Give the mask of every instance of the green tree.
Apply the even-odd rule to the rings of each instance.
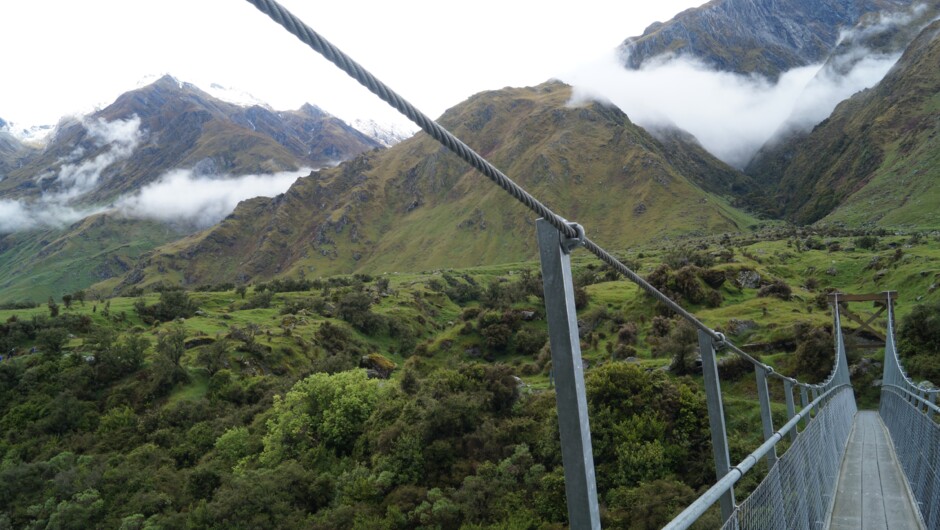
[[[59,307],[56,303],[51,296],[48,298],[47,305],[51,318],[56,318],[59,314]]]
[[[68,340],[69,334],[64,328],[56,327],[44,329],[37,334],[37,345],[42,353],[50,357],[58,358],[62,354],[64,347]]]
[[[207,371],[210,377],[226,366],[229,352],[229,344],[227,339],[221,338],[201,349],[197,356],[197,363],[203,366]]]
[[[159,334],[156,349],[160,359],[164,363],[169,367],[169,375],[172,383],[185,379],[185,372],[181,365],[182,358],[185,353],[185,344],[186,330],[182,323],[178,322],[168,327],[169,328]]]
[[[358,369],[330,375],[322,373],[315,374],[300,381],[283,397],[276,396],[272,416],[268,422],[261,459],[264,464],[272,466],[288,458],[302,458],[308,452],[322,445],[338,454],[349,454],[364,430],[366,421],[372,413],[379,398],[380,388],[378,381],[367,378],[365,370]]]

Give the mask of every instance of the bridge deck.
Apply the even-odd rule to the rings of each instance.
[[[905,478],[899,466],[885,428],[878,413],[873,411],[858,411],[842,465],[829,527],[832,530],[919,530],[923,528],[904,482]]]

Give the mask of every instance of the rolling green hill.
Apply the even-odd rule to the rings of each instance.
[[[448,266],[469,266],[531,259],[536,253],[532,215],[424,134],[420,134],[386,151],[367,153],[336,168],[312,173],[279,198],[247,200],[217,226],[156,250],[124,278],[123,286],[144,286],[159,282],[188,285],[204,283],[260,281],[287,274],[317,275],[358,271],[409,271]],[[554,82],[530,88],[511,88],[479,94],[445,113],[440,122],[559,213],[586,225],[592,239],[619,247],[679,236],[741,231],[756,222],[752,217],[729,205],[726,198],[703,190],[730,191],[734,182],[750,187],[750,179],[693,146],[671,150],[632,123],[620,110],[597,103],[570,107],[570,87]]]
[[[86,288],[95,283],[122,274],[131,268],[139,257],[156,246],[168,243],[182,237],[185,233],[156,221],[132,220],[105,214],[95,214],[62,229],[33,230],[0,237],[0,302],[27,301],[42,302],[51,297],[57,301],[62,295]]]

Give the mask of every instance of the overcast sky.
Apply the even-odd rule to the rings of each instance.
[[[167,73],[206,88],[212,82],[248,92],[278,109],[294,109],[307,101],[343,118],[392,116],[393,111],[243,0],[32,0],[0,2],[0,117],[24,125],[55,123],[61,116],[105,105],[149,76]],[[323,0],[283,0],[282,4],[433,118],[481,90],[534,85],[566,74],[610,51],[627,37],[640,34],[653,21],[665,21],[686,8],[702,4],[702,0],[619,1],[483,0],[461,4],[436,0]]]

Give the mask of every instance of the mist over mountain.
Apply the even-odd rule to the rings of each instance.
[[[41,148],[22,143],[4,127],[0,132],[0,286],[4,298],[30,295],[42,298],[67,286],[86,286],[126,270],[141,252],[211,225],[229,214],[240,201],[263,195],[274,196],[286,190],[298,177],[308,174],[312,167],[331,166],[382,144],[310,104],[293,111],[275,111],[262,105],[240,106],[220,100],[194,86],[165,75],[151,84],[123,94],[110,105],[89,115],[63,118]]]
[[[196,186],[194,179],[211,180],[220,188],[242,186],[238,181],[248,175],[281,174],[306,168],[330,166],[381,144],[310,104],[294,111],[276,111],[257,105],[243,107],[218,100],[194,86],[165,75],[151,84],[120,96],[113,104],[88,116],[63,118],[47,145],[8,170],[0,186],[0,210],[9,213],[0,224],[0,233],[42,227],[59,227],[121,204],[121,213],[133,217],[139,212],[126,205],[140,203],[139,194],[146,186],[165,181],[171,172],[187,171]],[[276,177],[267,193],[273,195],[286,189]],[[226,215],[228,211],[198,224],[206,226]],[[204,209],[198,208],[186,213],[204,215]],[[185,189],[179,188],[174,190],[185,197]],[[186,222],[188,215],[182,215],[177,221]]]
[[[386,150],[369,152],[334,169],[325,169],[297,181],[283,196],[246,201],[218,225],[155,251],[125,277],[125,285],[177,284],[259,281],[284,274],[320,275],[338,272],[411,270],[508,262],[534,258],[536,251],[532,214],[423,133]],[[745,229],[756,220],[730,205],[723,197],[736,187],[751,189],[750,179],[689,143],[685,150],[670,150],[612,106],[595,103],[570,106],[571,88],[558,82],[527,88],[510,88],[478,94],[447,111],[440,122],[551,207],[592,229],[592,238],[619,246],[688,234],[712,234]]]
[[[787,10],[767,2],[715,1],[682,13],[666,24],[652,27],[645,36],[629,39],[617,52],[564,78],[576,88],[575,100],[594,98],[616,104],[640,125],[651,130],[680,129],[693,135],[709,153],[742,170],[765,144],[791,134],[805,132],[827,117],[841,100],[878,83],[923,26],[940,14],[940,2],[888,2],[884,10],[873,11],[875,4],[836,3],[843,6],[806,27],[799,20],[815,18],[816,11],[825,7],[815,2],[785,2]],[[772,51],[781,37],[772,30],[762,31],[763,26],[805,34],[826,33],[813,53],[774,63],[779,66],[768,71],[765,56],[778,57]],[[624,54],[645,59],[624,69]],[[731,63],[720,59],[723,52],[739,61],[749,57],[754,61]],[[673,48],[659,48],[653,45],[658,41],[673,43]],[[696,36],[700,33],[719,40],[714,42]],[[701,46],[685,47],[690,40]]]
[[[764,149],[747,169],[767,191],[768,202],[763,206],[772,214],[800,223],[810,223],[823,219],[852,226],[869,225],[910,228],[940,228],[936,205],[940,203],[936,184],[940,176],[940,123],[938,119],[940,104],[940,24],[939,20],[924,29],[881,83],[842,102],[830,116],[806,135],[796,135]]]
[[[684,11],[666,23],[656,23],[647,28],[642,36],[627,38],[620,47],[622,61],[628,68],[637,69],[665,55],[693,57],[712,69],[748,75],[757,74],[776,82],[783,73],[796,68],[824,62],[839,42],[843,30],[854,27],[866,13],[892,11],[908,8],[915,3],[910,0],[714,0],[700,7]]]

